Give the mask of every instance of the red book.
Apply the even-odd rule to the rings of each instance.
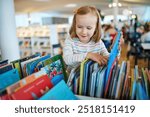
[[[7,94],[6,94],[2,96],[0,96],[0,100],[11,100],[11,96]]]
[[[106,87],[104,93],[104,97],[107,98],[108,98],[109,90],[110,84],[112,77],[112,72],[115,64],[117,60],[117,57],[114,61],[110,70],[110,72],[107,83],[106,82]]]
[[[11,95],[12,97],[12,99],[17,100],[31,100],[40,98],[44,93],[45,92],[53,87],[53,85],[50,80],[48,76],[46,75],[44,75],[34,81],[26,85],[15,92]]]

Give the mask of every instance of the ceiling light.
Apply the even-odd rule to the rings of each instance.
[[[116,3],[112,3],[112,6],[115,7],[118,5]]]
[[[109,8],[113,7],[112,6],[112,4],[109,4]]]
[[[121,7],[123,5],[120,3],[118,3],[118,6]]]
[[[123,4],[119,3],[118,4],[114,2],[115,3],[111,3],[107,6],[109,6],[109,8],[115,7],[119,6],[117,7],[122,7],[122,5]]]
[[[65,7],[76,7],[78,5],[76,4],[69,4],[65,5]]]
[[[133,20],[134,19],[136,18],[136,15],[133,15],[131,16]]]

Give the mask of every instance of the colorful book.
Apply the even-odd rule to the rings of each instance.
[[[72,92],[64,81],[65,80],[61,80],[60,82],[45,94],[40,98],[38,99],[41,100],[77,100],[77,98]]]
[[[143,89],[143,88],[140,81],[137,81],[137,85],[136,98],[138,100],[148,100],[149,98],[146,93]]]
[[[89,60],[88,59],[84,60],[81,64],[80,69],[80,75],[79,88],[79,95],[82,95],[83,93],[83,86],[84,72],[84,64]]]
[[[105,67],[101,68],[103,69],[99,69],[98,74],[97,78],[98,76],[97,84],[96,93],[96,97],[101,98],[103,97],[104,89],[104,85],[105,73],[107,68]]]
[[[108,97],[111,98],[111,94],[113,85],[116,72],[118,65],[118,61],[116,61],[116,62],[113,69],[112,73],[111,80],[109,88],[109,93]]]
[[[17,100],[31,100],[40,98],[43,94],[44,91],[45,93],[45,90],[50,89],[54,86],[53,85],[50,80],[48,76],[47,75],[43,75],[45,76],[42,76],[34,81],[26,85],[15,92],[11,95],[12,97],[12,99]]]
[[[121,67],[118,79],[117,87],[116,94],[115,98],[118,99],[122,98],[121,97],[124,84],[125,73],[126,67],[126,63],[127,62],[123,61]]]
[[[2,90],[16,82],[20,80],[19,74],[17,69],[13,69],[9,71],[2,74],[0,74],[0,90]]]
[[[125,99],[126,97],[127,92],[126,94],[127,91],[128,85],[129,80],[128,82],[129,78],[130,72],[130,63],[131,62],[127,61],[127,65],[126,70],[125,79],[123,89],[122,95],[122,99]]]
[[[116,92],[118,80],[120,69],[120,65],[118,64],[116,72],[114,78],[113,86],[112,86],[111,99],[115,99]]]
[[[1,66],[0,69],[0,74],[2,74],[13,69],[13,68],[12,64],[6,64],[8,65]]]
[[[43,70],[40,71],[35,73],[31,75],[26,77],[27,78],[24,78],[13,84],[6,88],[8,94],[11,94],[17,90],[18,90],[22,87],[23,87],[28,84],[41,77],[42,76],[46,75],[46,72]]]
[[[88,87],[89,81],[90,77],[89,79],[90,75],[90,66],[95,62],[90,60],[89,62],[88,60],[84,67],[85,69],[84,74],[86,75],[84,75],[83,88],[83,95],[87,95],[88,91]]]
[[[112,64],[111,68],[109,70],[110,73],[108,74],[108,76],[107,76],[107,70],[109,69],[107,68],[107,70],[106,70],[106,77],[105,77],[106,79],[105,80],[106,82],[105,82],[106,84],[104,84],[105,85],[105,88],[104,88],[105,91],[104,91],[104,96],[105,98],[108,98],[108,95],[109,95],[109,86],[110,86],[110,82],[111,82],[111,76],[112,76],[112,72],[117,59],[115,59]],[[108,77],[108,78],[107,78]],[[107,80],[106,80],[107,79]]]
[[[41,55],[39,54],[33,54],[35,55],[28,56],[24,58],[16,60],[11,62],[13,65],[13,67],[17,69],[19,73],[21,80],[23,77],[23,72],[21,68],[21,62],[26,61],[30,59]]]
[[[2,60],[4,61],[0,61],[0,67],[1,67],[8,64],[8,60]]]
[[[149,96],[150,98],[150,88],[148,80],[148,78],[144,69],[143,67],[142,69],[142,73],[144,80],[145,87],[147,96]]]
[[[110,54],[107,67],[106,75],[105,84],[107,84],[110,73],[112,69],[111,69],[114,62],[116,60],[119,53],[119,43],[121,35],[121,32],[118,32],[115,39],[114,44],[113,42],[113,47]],[[106,87],[105,86],[105,88],[106,88]],[[106,95],[106,94],[105,93],[105,95]]]

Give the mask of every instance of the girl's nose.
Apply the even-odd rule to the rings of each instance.
[[[87,30],[86,29],[82,29],[82,33],[85,34],[87,33]]]

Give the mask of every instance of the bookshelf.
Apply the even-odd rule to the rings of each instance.
[[[48,36],[44,36],[46,37],[36,37],[32,38],[31,42],[32,41],[31,45],[32,43],[31,47],[32,45],[32,54],[35,54],[39,52],[43,55],[50,54],[52,53],[50,53],[51,47],[50,48],[51,44],[50,46],[50,40]]]
[[[62,48],[63,46],[65,38],[66,40],[68,29],[69,29],[69,25],[67,24],[63,24],[59,25],[55,25],[41,26],[37,26],[19,27],[17,29],[17,36],[19,41],[20,53],[21,58],[32,55],[36,53],[40,53],[41,55],[45,55],[49,54],[51,55],[53,51],[52,45],[55,44],[60,44]]]
[[[45,55],[50,54],[51,50],[49,49],[51,49],[50,40],[50,33],[49,26],[30,26],[28,27],[18,27],[17,30],[17,36],[19,41],[20,53],[21,58],[32,55],[36,53],[40,53],[41,55]]]

